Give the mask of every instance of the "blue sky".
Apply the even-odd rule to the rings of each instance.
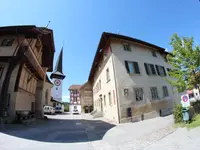
[[[22,0],[1,0],[0,11],[1,13],[0,26],[30,24],[38,26],[47,26],[48,21],[52,21],[48,27],[54,30],[54,36],[56,51],[54,60],[56,60],[64,41],[64,64],[63,68],[66,78],[64,79],[63,94],[64,101],[68,101],[68,87],[72,84],[82,84],[87,80],[100,37],[103,31],[118,33],[134,37],[160,46],[170,50],[169,42],[173,33],[177,33],[183,36],[193,36],[198,44],[199,43],[200,37],[200,4],[199,0],[125,0],[75,0],[36,0],[32,1]]]

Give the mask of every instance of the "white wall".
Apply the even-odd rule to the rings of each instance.
[[[166,74],[167,72],[166,68],[171,68],[171,66],[167,63],[165,61],[163,57],[158,50],[157,53],[156,51],[157,57],[153,57],[150,48],[139,46],[132,43],[131,46],[131,52],[127,51],[124,51],[122,43],[117,41],[113,41],[111,45],[113,54],[115,68],[116,74],[116,78],[117,86],[119,94],[120,106],[121,112],[125,113],[125,109],[129,107],[140,106],[146,103],[151,103],[151,96],[150,87],[155,86],[157,87],[159,98],[160,96],[160,101],[165,100],[165,99],[169,102],[171,106],[168,107],[172,107],[171,102],[172,104],[172,96],[173,94],[171,85],[167,82],[164,78],[157,75],[155,76],[151,76],[147,75],[144,65],[144,63],[148,63],[156,65],[160,65],[165,67]],[[139,67],[140,71],[140,74],[137,74],[131,75],[127,73],[125,65],[125,60],[128,61],[134,61],[138,62]],[[134,87],[139,87],[143,88],[144,94],[144,101],[140,102],[136,102],[135,98]],[[167,86],[169,95],[169,97],[163,98],[163,95],[162,86]],[[129,90],[129,96],[127,97],[124,96],[124,88],[128,88]]]
[[[93,85],[93,98],[94,110],[97,109],[95,110],[101,111],[101,105],[100,101],[99,96],[102,95],[103,103],[102,101],[103,107],[103,115],[104,117],[117,123],[118,123],[118,114],[117,103],[116,88],[115,83],[113,66],[112,55],[108,58],[109,59],[104,61],[107,61],[105,65],[105,66],[100,67],[102,68],[99,75],[95,77],[95,81]],[[99,81],[100,79],[101,81],[101,89],[97,92],[96,93],[94,89]],[[108,83],[106,75],[106,71],[107,67],[109,70],[110,76],[110,80]],[[109,104],[109,100],[108,95],[109,91],[111,94],[111,105]],[[106,97],[106,104],[105,106],[104,99],[104,94]]]
[[[53,78],[52,81],[52,82],[54,85],[51,90],[52,97],[56,100],[61,101],[62,101],[62,85],[63,81],[61,79],[57,79]],[[56,86],[58,85],[55,85],[55,82],[56,80],[60,81],[60,85]]]

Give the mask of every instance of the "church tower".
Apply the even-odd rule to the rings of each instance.
[[[61,50],[58,58],[57,61],[54,72],[50,75],[50,77],[52,81],[52,82],[54,85],[51,90],[51,94],[54,100],[61,102],[62,102],[62,89],[63,79],[65,78],[65,74],[64,76],[62,68],[63,50],[63,47]]]

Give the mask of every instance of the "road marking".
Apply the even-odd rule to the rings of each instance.
[[[77,122],[76,125],[82,125],[82,123],[81,122]]]

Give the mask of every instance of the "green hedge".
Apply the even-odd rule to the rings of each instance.
[[[183,118],[182,109],[182,105],[180,104],[176,104],[175,106],[173,116],[174,114],[174,121],[175,123],[179,123],[183,122]]]

